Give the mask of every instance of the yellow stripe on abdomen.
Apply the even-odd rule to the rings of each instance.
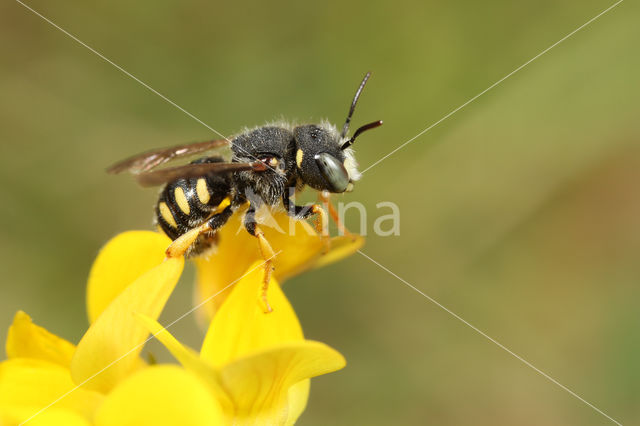
[[[177,224],[169,208],[165,202],[160,202],[158,206],[161,217],[172,227],[177,229]]]
[[[185,195],[184,190],[180,187],[176,187],[174,191],[174,196],[177,204],[180,209],[184,214],[189,215],[190,211],[190,207],[187,199]]]
[[[196,192],[199,200],[202,204],[207,205],[210,200],[210,195],[207,183],[205,179],[203,178],[199,178],[197,182],[196,188]]]

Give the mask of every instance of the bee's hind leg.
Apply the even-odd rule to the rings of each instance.
[[[166,250],[165,254],[167,258],[173,258],[185,255],[193,244],[201,234],[211,231],[208,222],[205,223],[196,228],[190,230],[183,234],[172,242]]]
[[[257,224],[255,220],[255,207],[251,204],[245,215],[244,221],[244,225],[248,232],[258,239],[259,247],[261,253],[264,260],[264,276],[261,297],[265,313],[271,313],[273,310],[269,303],[267,295],[269,284],[274,267],[273,266],[273,259],[276,254],[264,235],[264,233]]]
[[[187,254],[190,249],[200,235],[207,232],[214,231],[224,225],[233,213],[231,207],[227,207],[221,212],[214,215],[206,222],[199,226],[186,232],[172,242],[165,252],[168,258],[177,257]]]

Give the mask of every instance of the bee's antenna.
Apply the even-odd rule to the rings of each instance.
[[[345,137],[348,131],[352,115],[353,115],[357,102],[364,87],[372,72],[367,72],[357,90],[354,97],[347,117],[341,133],[341,138]]]
[[[357,129],[352,137],[341,146],[341,150],[343,150],[351,146],[359,135],[365,131],[378,127],[383,124],[383,120],[379,120],[368,124],[364,125]]]

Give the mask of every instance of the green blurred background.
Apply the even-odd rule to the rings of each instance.
[[[366,173],[347,201],[362,201],[369,209],[369,232],[380,201],[394,201],[401,209],[400,237],[369,236],[364,252],[625,425],[640,423],[640,196],[639,5],[628,0]],[[354,89],[366,70],[374,71],[354,118],[354,126],[382,118],[386,125],[363,136],[355,146],[364,169],[614,3],[607,1],[529,1],[282,2],[106,1],[87,2],[30,0],[28,4],[225,135],[281,117],[313,122],[325,117],[341,126]],[[50,330],[76,342],[85,331],[84,285],[91,262],[100,246],[119,231],[150,228],[156,190],[142,190],[129,178],[104,174],[108,164],[142,150],[217,136],[18,4],[10,1],[0,4],[0,177],[0,269],[0,341],[17,309],[23,309]],[[285,286],[309,338],[324,341],[346,354],[348,368],[313,381],[311,401],[300,424],[597,425],[611,422],[358,254],[338,264],[295,278]],[[190,268],[162,317],[165,324],[190,308],[193,272]],[[203,336],[189,317],[171,329],[178,337],[196,347]],[[152,345],[148,348],[165,360],[162,347]]]

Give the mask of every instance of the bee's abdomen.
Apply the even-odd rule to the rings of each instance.
[[[166,185],[160,195],[156,209],[156,214],[158,225],[170,238],[174,240],[186,232],[202,224],[216,212],[230,195],[230,186],[225,178],[218,176],[208,176],[199,178],[185,179],[179,179]]]

